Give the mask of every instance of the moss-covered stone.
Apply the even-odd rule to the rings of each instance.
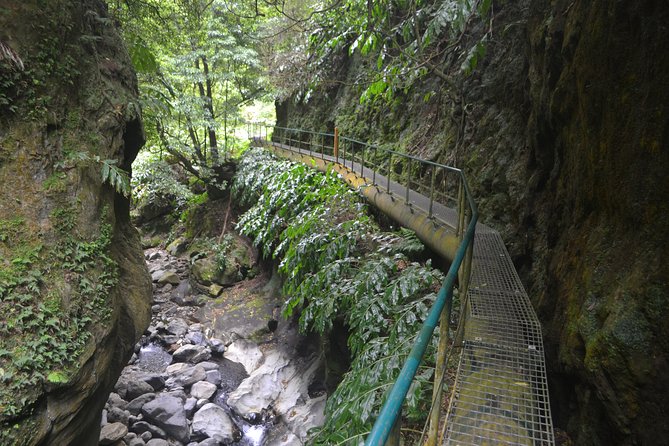
[[[0,183],[4,187],[0,199],[0,310],[4,315],[0,328],[0,443],[4,445],[61,444],[93,444],[97,443],[101,410],[118,375],[132,353],[134,344],[149,323],[151,286],[137,234],[129,220],[129,201],[102,182],[100,160],[114,159],[127,171],[143,142],[143,132],[136,104],[137,86],[124,46],[114,28],[108,25],[103,1],[81,2],[58,0],[52,2],[28,1],[10,5],[0,13],[0,41],[11,46],[27,67],[13,80],[22,86],[12,98],[13,110],[0,110]],[[15,227],[16,218],[21,220],[20,232]],[[0,69],[0,76],[7,76],[6,70]]]

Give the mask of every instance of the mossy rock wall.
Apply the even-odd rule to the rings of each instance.
[[[63,444],[94,445],[98,440],[101,412],[108,395],[150,319],[151,284],[136,231],[129,222],[129,200],[102,181],[101,169],[103,160],[115,160],[120,167],[128,171],[144,139],[137,101],[137,84],[125,48],[101,0],[29,0],[0,7],[0,42],[11,48],[24,67],[6,58],[0,61],[0,186],[0,309],[3,314],[0,333],[0,445]]]
[[[668,53],[664,46],[669,3],[650,1],[631,2],[526,0],[520,2],[494,1],[494,27],[485,58],[471,75],[464,78],[459,70],[461,60],[446,60],[441,68],[452,76],[455,90],[436,77],[428,77],[389,104],[361,104],[359,98],[376,66],[376,57],[337,55],[327,73],[335,81],[277,105],[278,125],[331,132],[336,125],[342,134],[464,168],[480,207],[482,220],[501,231],[544,326],[555,425],[567,431],[576,444],[661,444],[669,437],[666,409],[669,398],[669,320],[664,315],[669,307],[667,246],[669,241],[669,114]],[[489,27],[472,24],[461,45],[466,48]]]

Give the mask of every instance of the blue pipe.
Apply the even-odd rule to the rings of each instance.
[[[466,254],[467,248],[473,240],[477,218],[477,211],[474,207],[472,218],[467,228],[463,241],[458,248],[455,256],[433,306],[421,329],[418,338],[411,351],[408,358],[399,375],[372,429],[365,442],[365,446],[384,446],[393,427],[398,417],[401,413],[402,406],[430,340],[445,305],[452,301],[453,289],[459,268]]]

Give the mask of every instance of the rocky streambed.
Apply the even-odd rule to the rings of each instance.
[[[304,444],[309,430],[322,424],[326,396],[322,389],[322,362],[315,343],[298,334],[295,325],[278,317],[280,305],[277,280],[266,273],[224,289],[197,282],[191,275],[190,259],[175,257],[162,249],[146,250],[145,255],[154,284],[154,298],[151,324],[136,347],[134,355],[123,371],[104,409],[99,444],[120,446],[217,445],[271,446]],[[213,288],[221,295],[213,296],[207,291]]]

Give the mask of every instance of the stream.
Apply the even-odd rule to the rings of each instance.
[[[277,282],[266,274],[225,289],[217,299],[205,294],[206,289],[191,278],[188,260],[170,255],[166,251],[154,248],[146,251],[145,256],[154,284],[151,324],[136,346],[133,356],[119,378],[102,414],[102,427],[99,444],[121,446],[233,445],[244,446],[300,446],[305,444],[309,429],[322,425],[326,394],[310,394],[309,390],[322,379],[323,368],[315,342],[300,335],[293,324],[277,316],[280,303]]]

